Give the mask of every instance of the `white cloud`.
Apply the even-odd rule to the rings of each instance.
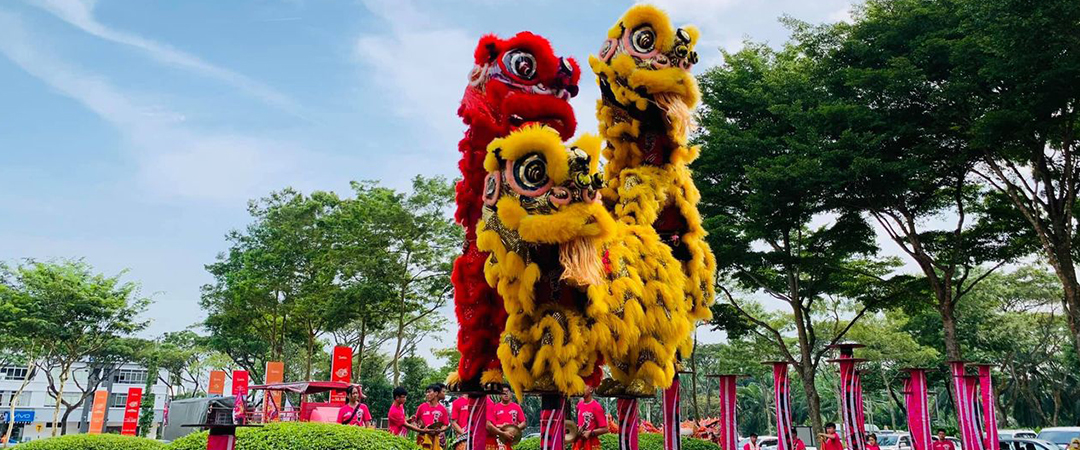
[[[295,113],[299,108],[288,97],[261,83],[236,72],[216,66],[197,57],[166,45],[137,35],[113,29],[103,24],[94,17],[95,0],[25,0],[30,4],[42,9],[89,34],[108,41],[136,48],[161,63],[185,69],[206,77],[225,82],[267,103]]]
[[[414,119],[434,133],[432,144],[445,148],[451,148],[461,136],[464,127],[456,114],[461,97],[467,84],[467,75],[472,66],[471,56],[478,38],[464,30],[442,24],[415,8],[410,0],[365,0],[364,4],[376,17],[381,18],[388,27],[387,32],[364,34],[357,39],[355,48],[358,61],[366,67],[365,78],[372,80],[383,88],[383,92],[371,97],[373,101],[382,102],[383,107],[404,118]]]
[[[0,11],[0,52],[24,70],[62,94],[75,100],[118,129],[131,145],[138,163],[138,177],[156,192],[175,196],[216,200],[246,199],[278,187],[279,177],[285,170],[296,170],[302,151],[287,144],[236,134],[215,134],[203,133],[183,126],[183,116],[116,88],[101,76],[84,71],[52,56],[26,29],[17,16]]]

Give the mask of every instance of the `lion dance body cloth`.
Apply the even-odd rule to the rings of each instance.
[[[589,58],[603,94],[598,110],[601,136],[587,135],[565,145],[575,128],[567,99],[576,92],[577,67],[572,60],[549,57],[546,63],[536,58],[525,64],[513,56],[521,41],[485,38],[477,49],[477,64],[460,113],[471,127],[461,145],[463,181],[458,185],[458,220],[465,226],[468,237],[464,254],[454,265],[455,298],[462,327],[458,340],[463,358],[458,373],[462,381],[474,379],[481,370],[484,384],[504,377],[519,395],[525,390],[578,396],[589,384],[605,395],[650,396],[673,383],[680,355],[690,355],[695,322],[709,317],[715,266],[696,207],[699,196],[687,166],[698,150],[686,144],[699,91],[689,70],[697,57],[693,49],[698,34],[693,28],[675,29],[659,9],[641,5],[631,8],[610,32],[600,55]],[[519,66],[535,67],[544,84],[525,85],[505,73]],[[491,342],[497,342],[497,358],[489,354]],[[608,159],[601,174],[601,154]],[[477,148],[486,142],[482,158]]]
[[[486,283],[483,269],[487,254],[476,248],[476,226],[481,214],[483,181],[486,173],[482,165],[490,142],[527,123],[544,123],[554,128],[565,138],[572,136],[576,127],[575,115],[568,102],[577,93],[580,70],[575,60],[557,57],[546,39],[528,32],[523,32],[505,40],[492,35],[484,36],[478,43],[474,56],[474,64],[458,113],[469,127],[458,147],[462,155],[459,165],[462,177],[456,188],[457,208],[455,218],[465,231],[466,237],[462,255],[455,260],[452,276],[456,314],[459,322],[458,348],[462,356],[457,373],[451,374],[448,384],[458,388],[461,382],[488,385],[502,382],[503,377],[496,352],[506,319],[506,310],[496,292]]]

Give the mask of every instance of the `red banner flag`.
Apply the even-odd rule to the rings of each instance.
[[[792,423],[790,399],[790,388],[788,374],[788,362],[772,362],[774,379],[774,397],[777,428],[778,450],[794,450],[794,436],[792,436]]]
[[[331,381],[350,383],[352,379],[352,372],[353,352],[351,347],[341,346],[335,346],[333,352],[331,374]],[[333,391],[330,398],[331,403],[340,404],[344,404],[347,400],[345,392],[341,392]]]
[[[566,398],[559,395],[541,395],[541,402],[540,427],[540,450],[564,450],[565,446],[565,425],[567,402]],[[470,423],[470,429],[484,428],[482,427],[475,427]]]
[[[983,445],[976,423],[975,401],[977,380],[973,384],[965,374],[965,363],[960,361],[950,361],[950,370],[951,368],[960,432],[962,441],[962,445],[965,450],[983,450]]]
[[[979,374],[979,389],[981,396],[984,427],[985,445],[985,449],[999,449],[998,427],[997,427],[995,398],[991,375],[991,366],[987,364],[977,365]]]
[[[862,414],[863,409],[861,393],[861,380],[856,364],[862,360],[856,359],[844,354],[840,359],[831,360],[839,364],[840,374],[839,396],[840,400],[840,409],[844,442],[847,449],[856,450],[865,449],[865,424]]]
[[[737,420],[737,375],[719,375],[720,399],[720,440],[719,444],[722,450],[736,450],[738,437]]]
[[[267,394],[264,398],[264,416],[267,421],[275,421],[280,417],[282,391],[266,391]],[[266,364],[266,370],[265,383],[270,384],[283,382],[284,374],[283,375],[284,367],[283,362],[275,361],[268,361]]]
[[[96,390],[93,398],[91,415],[88,434],[101,434],[103,426],[105,414],[108,407],[108,390]]]
[[[909,431],[912,441],[913,450],[930,450],[932,446],[932,438],[929,417],[928,386],[924,369],[906,369],[910,375],[904,382],[905,405],[907,412]]]
[[[142,397],[143,392],[142,388],[131,387],[128,392],[122,426],[121,435],[133,436],[137,435],[139,417]]]
[[[618,441],[620,450],[639,450],[639,442],[638,437],[640,425],[639,421],[638,402],[637,398],[618,398],[616,403],[619,425]]]
[[[224,393],[224,386],[226,377],[226,373],[223,371],[215,370],[210,372],[209,382],[207,392],[208,396],[212,397],[217,396],[222,396]]]
[[[246,396],[248,392],[249,380],[248,372],[243,370],[234,370],[232,374],[232,389],[231,391],[233,396]]]
[[[664,439],[663,450],[681,450],[680,429],[681,421],[679,408],[680,400],[680,381],[679,376],[676,372],[671,386],[663,391],[662,401],[663,403],[663,433]]]

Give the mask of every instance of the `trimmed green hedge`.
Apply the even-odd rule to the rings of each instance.
[[[639,446],[639,450],[663,450],[663,435],[654,433],[641,433],[638,438]],[[712,442],[692,438],[682,437],[682,450],[719,450],[719,446]],[[600,435],[601,446],[602,450],[619,450],[617,435],[611,434]],[[516,450],[539,450],[539,438],[525,439],[513,448]],[[568,444],[567,448],[571,448]]]
[[[111,434],[102,434],[98,435],[71,435],[35,440],[15,446],[20,450],[164,450],[168,447],[160,442],[144,438]]]
[[[260,427],[238,428],[236,450],[351,450],[355,449],[374,450],[417,450],[415,443],[404,438],[392,436],[385,431],[328,423],[292,422],[279,422]],[[180,438],[170,444],[167,450],[206,450],[207,432],[203,431]]]

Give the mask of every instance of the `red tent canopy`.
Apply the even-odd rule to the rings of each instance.
[[[306,382],[277,383],[252,386],[248,389],[255,390],[282,391],[303,394],[312,394],[330,391],[345,391],[348,387],[350,383],[330,381],[310,381]]]

